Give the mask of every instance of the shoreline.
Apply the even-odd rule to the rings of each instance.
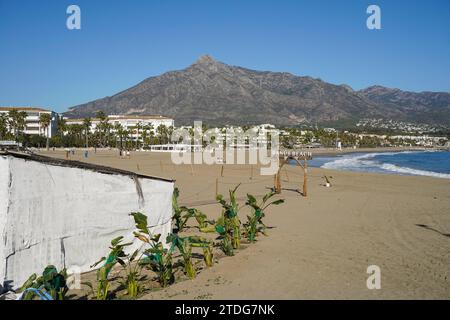
[[[434,156],[430,155],[431,159],[423,155],[427,153],[447,153],[450,151],[435,149],[413,149],[405,150],[377,149],[377,150],[353,152],[348,152],[329,154],[320,154],[313,158],[312,163],[310,163],[310,167],[320,168],[326,170],[335,170],[347,172],[359,172],[380,174],[387,175],[416,176],[424,176],[442,179],[450,179],[450,172],[442,167],[436,167],[424,165],[418,166],[413,163],[397,162],[394,160],[382,161],[370,160],[374,156],[388,154],[392,155],[394,159],[404,159],[406,155],[401,155],[404,153],[412,153],[418,158],[423,159],[423,163],[427,163],[427,159],[433,163]]]
[[[371,153],[394,152],[419,151],[423,151],[440,150],[433,148],[427,148],[409,147],[405,148],[399,147],[378,147],[374,148],[359,148],[355,149],[351,148],[344,148],[341,150],[334,148],[329,148],[307,149],[301,149],[295,150],[301,152],[312,152],[313,160],[315,155],[318,157],[336,157],[340,155],[343,155],[357,153]]]

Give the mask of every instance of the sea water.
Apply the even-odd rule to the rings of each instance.
[[[364,153],[355,153],[331,157],[317,157],[307,163],[313,167],[319,167],[329,169],[353,171],[408,175],[414,175],[427,176],[450,179],[450,152],[446,151],[425,151],[417,152],[407,151],[403,152]]]

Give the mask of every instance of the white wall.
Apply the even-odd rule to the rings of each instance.
[[[8,198],[9,171],[9,162],[8,158],[0,156],[0,290],[2,285],[4,278],[6,263],[5,265],[6,257],[5,247],[3,244],[3,235],[5,235],[6,223],[7,214]]]
[[[78,267],[83,271],[91,270],[89,266],[108,253],[108,245],[113,238],[123,235],[129,240],[133,239],[134,221],[129,215],[133,211],[144,212],[149,218],[149,225],[154,226],[153,233],[162,233],[163,240],[171,230],[171,219],[172,213],[171,198],[173,190],[173,182],[144,178],[139,178],[143,194],[143,201],[139,200],[135,180],[130,176],[122,174],[106,174],[86,169],[64,167],[7,156],[0,156],[0,240],[0,284],[6,281],[13,281],[13,287],[19,286],[33,273],[39,273],[49,264],[67,268]]]

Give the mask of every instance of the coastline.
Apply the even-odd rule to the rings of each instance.
[[[437,150],[437,149],[417,147],[376,147],[374,148],[355,148],[357,149],[349,148],[342,148],[341,150],[334,148],[328,148],[306,149],[299,149],[295,151],[304,152],[312,152],[314,159],[314,156],[326,157],[330,157],[348,154],[357,153],[370,153],[389,152],[393,152],[416,151],[424,151]]]

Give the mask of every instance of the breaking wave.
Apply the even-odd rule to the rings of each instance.
[[[386,173],[408,175],[416,175],[450,179],[450,173],[440,172],[428,169],[427,167],[432,167],[433,161],[426,161],[429,160],[436,160],[428,158],[431,156],[424,154],[431,154],[435,152],[417,152],[407,151],[405,152],[392,152],[345,155],[336,159],[337,158],[327,158],[327,162],[326,162],[320,166],[321,168],[363,172]],[[448,168],[450,167],[450,153],[445,153],[449,155],[443,159],[447,160]],[[437,158],[441,164],[442,160]],[[409,163],[412,167],[408,166]]]

